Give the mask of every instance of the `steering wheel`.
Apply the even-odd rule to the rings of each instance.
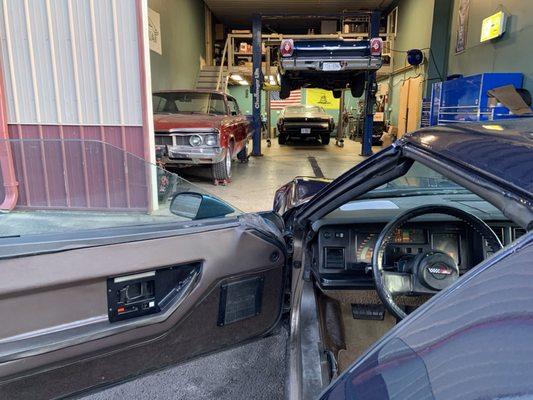
[[[384,227],[375,244],[372,259],[372,267],[374,280],[377,292],[381,300],[390,313],[399,319],[404,319],[407,315],[397,303],[394,297],[401,296],[423,296],[432,295],[449,286],[459,278],[459,267],[451,256],[441,251],[433,249],[410,257],[398,264],[399,272],[393,272],[385,269],[383,265],[385,250],[396,230],[412,219],[427,214],[444,214],[458,218],[479,234],[486,240],[492,252],[496,252],[502,248],[500,240],[491,228],[483,221],[472,214],[454,207],[439,205],[426,205],[411,209],[397,216]]]

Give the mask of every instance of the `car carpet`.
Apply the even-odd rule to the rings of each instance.
[[[383,321],[354,319],[353,316],[351,303],[344,302],[340,304],[346,349],[339,350],[337,357],[339,372],[343,371],[347,368],[374,343],[396,325],[396,319],[386,311],[385,316]]]

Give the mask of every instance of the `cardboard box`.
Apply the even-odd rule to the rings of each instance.
[[[322,20],[321,23],[321,34],[333,34],[337,33],[337,29],[338,21],[336,20]]]

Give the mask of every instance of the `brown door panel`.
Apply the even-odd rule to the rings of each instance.
[[[178,362],[264,334],[274,327],[280,316],[284,277],[284,254],[279,245],[242,228],[214,230],[187,235],[68,251],[0,261],[0,320],[11,322],[0,326],[0,375],[0,398],[46,398],[64,396]],[[138,273],[172,265],[183,265],[198,261],[202,267],[199,276],[173,312],[165,319],[153,324],[122,326],[123,330],[101,337],[86,337],[84,341],[45,343],[35,351],[9,352],[26,339],[38,344],[41,338],[61,337],[61,329],[76,321],[80,324],[107,316],[106,280],[110,277]],[[259,314],[224,325],[219,322],[225,302],[221,303],[221,291],[225,292],[228,283],[249,281],[256,276],[261,283]],[[112,323],[104,321],[108,328],[119,327],[128,321]],[[146,321],[158,315],[137,318]]]

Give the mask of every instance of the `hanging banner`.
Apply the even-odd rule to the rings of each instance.
[[[461,0],[459,6],[458,18],[457,37],[455,52],[456,54],[465,51],[466,47],[468,26],[469,12],[470,0]]]
[[[319,106],[325,109],[339,109],[340,104],[340,100],[333,97],[332,91],[329,91],[321,89],[306,89],[306,105]]]
[[[149,44],[150,50],[159,53],[157,54],[162,54],[161,36],[160,19],[160,14],[149,8],[148,9],[148,28]]]

